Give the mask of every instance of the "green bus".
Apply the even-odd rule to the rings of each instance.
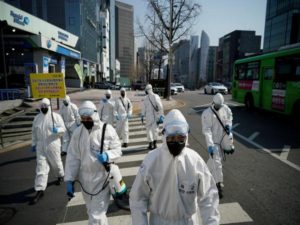
[[[254,107],[272,111],[287,115],[296,114],[300,115],[300,45],[283,49],[277,51],[249,57],[234,61],[232,97],[236,102],[244,103],[247,108],[252,108]]]

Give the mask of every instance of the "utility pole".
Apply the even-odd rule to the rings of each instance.
[[[6,25],[5,22],[1,22],[0,26],[1,32],[1,43],[2,53],[3,67],[3,71],[5,83],[5,88],[8,89],[7,75],[6,66],[5,53],[4,44],[3,29],[4,29]]]
[[[169,52],[168,59],[169,69],[169,73],[167,83],[168,92],[167,93],[167,100],[170,100],[171,98],[171,93],[170,86],[171,82],[172,68],[172,42],[173,24],[173,0],[170,0],[170,15],[169,32]]]

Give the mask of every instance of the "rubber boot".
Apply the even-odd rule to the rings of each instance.
[[[122,147],[127,148],[128,146],[128,144],[127,143],[123,143]]]
[[[222,199],[223,197],[223,192],[222,187],[220,182],[216,184],[218,189],[219,199]]]
[[[130,210],[129,201],[129,194],[128,196],[127,191],[121,194],[118,194],[115,196],[114,197],[115,202],[118,207],[122,209],[129,210]]]
[[[33,205],[37,203],[44,195],[44,191],[37,191],[35,196],[30,203],[30,205]]]
[[[62,177],[58,177],[58,178],[55,184],[59,186],[63,181],[65,179]]]
[[[153,142],[153,149],[156,149],[157,147],[157,141],[155,139]]]
[[[153,142],[149,142],[149,144],[148,149],[151,150],[153,149]]]

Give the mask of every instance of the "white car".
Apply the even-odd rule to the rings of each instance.
[[[212,82],[205,85],[204,89],[204,93],[207,94],[215,94],[217,93],[228,94],[228,90],[227,87],[220,83],[214,82]]]
[[[173,86],[170,87],[171,93],[171,95],[177,95],[178,93],[177,88]]]
[[[184,85],[183,85],[180,83],[171,83],[171,86],[177,88],[177,92],[184,92],[185,90]]]

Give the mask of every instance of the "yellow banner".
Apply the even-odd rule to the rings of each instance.
[[[30,76],[31,86],[32,90],[33,98],[64,98],[66,94],[64,79],[63,73],[31,73]]]

